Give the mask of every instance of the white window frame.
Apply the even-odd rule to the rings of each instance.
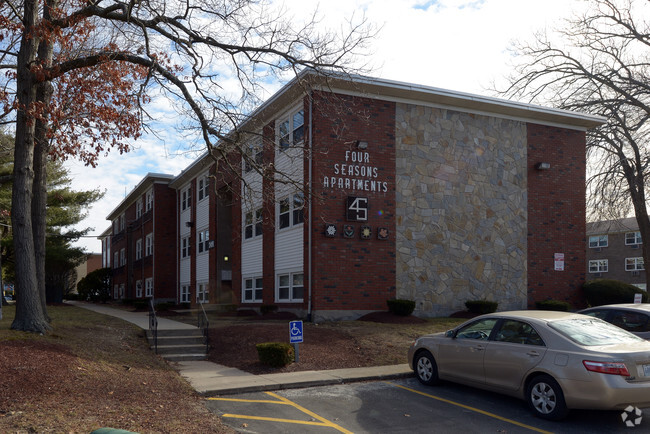
[[[209,179],[207,175],[202,175],[204,176],[199,177],[197,181],[197,201],[201,201],[209,197]]]
[[[277,303],[299,303],[304,301],[304,274],[301,270],[300,272],[282,273],[278,273],[276,276],[276,289],[275,298]],[[300,288],[302,288],[302,298],[295,297],[295,288]],[[288,297],[281,297],[281,291],[286,288],[288,292]],[[288,277],[288,285],[283,285],[281,281],[283,277]],[[302,285],[295,285],[299,275],[302,280]]]
[[[604,273],[608,272],[608,259],[598,259],[594,260],[589,260],[589,273]]]
[[[627,232],[625,235],[625,245],[638,245],[642,244],[642,240],[641,236],[640,231],[633,231],[631,232]]]
[[[120,264],[121,266],[125,266],[126,264],[126,252],[125,248],[122,248],[120,251]]]
[[[204,253],[208,252],[209,234],[209,228],[208,230],[207,228],[197,232],[197,250],[198,254]]]
[[[181,259],[188,258],[190,255],[191,250],[190,249],[190,236],[186,236],[181,238]]]
[[[589,248],[598,248],[607,247],[608,245],[608,235],[604,234],[606,235],[593,235],[589,236]]]
[[[288,115],[280,119],[276,124],[276,142],[279,152],[283,152],[290,147],[304,143],[304,130],[305,126],[304,119],[304,108],[300,107],[299,109],[292,110]]]
[[[149,298],[153,297],[154,293],[153,286],[153,278],[149,278],[145,279],[145,297]]]
[[[180,303],[190,303],[190,286],[191,285],[187,284],[185,285],[181,285],[180,290]]]
[[[145,246],[145,256],[149,256],[153,255],[153,233],[150,233],[146,235]]]
[[[136,298],[142,298],[143,287],[142,284],[142,280],[137,280],[136,283]]]
[[[197,283],[197,287],[196,298],[197,303],[202,304],[209,302],[209,295],[208,284],[206,283]]]
[[[146,205],[145,212],[152,210],[153,206],[154,197],[153,196],[153,188],[149,190],[148,190],[145,195],[145,201]]]
[[[137,260],[141,260],[143,251],[142,250],[143,245],[142,242],[142,238],[140,238],[136,240],[135,251],[135,259]]]
[[[263,235],[263,210],[261,207],[254,210],[251,210],[245,213],[244,214],[243,228],[244,238],[246,240],[255,238]]]
[[[628,271],[641,271],[645,270],[644,265],[643,257],[633,257],[629,258],[625,258],[625,270]]]
[[[117,300],[119,297],[119,286],[118,284],[114,284],[113,293],[113,299]]]
[[[254,165],[261,166],[263,162],[263,143],[261,139],[260,139],[247,145],[245,150],[246,156],[242,157],[243,161],[243,168],[245,173],[253,171]]]
[[[277,204],[276,214],[278,219],[276,227],[281,230],[304,224],[304,193],[299,192],[283,198],[278,201]]]
[[[124,299],[125,297],[125,285],[123,282],[119,287],[119,297],[120,299]]]
[[[263,280],[262,276],[256,276],[254,277],[248,277],[243,279],[242,290],[242,303],[259,303],[263,301]]]
[[[143,214],[143,201],[141,197],[136,201],[136,219],[139,219]]]
[[[113,257],[113,268],[117,268],[120,266],[119,261],[119,252],[115,251]]]
[[[126,217],[124,213],[122,213],[119,217],[119,231],[121,232],[125,230],[126,224]]]
[[[183,211],[190,208],[191,206],[191,186],[187,187],[181,191],[181,196],[180,200],[181,204],[181,211]]]

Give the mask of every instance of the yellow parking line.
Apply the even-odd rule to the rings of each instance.
[[[509,419],[500,416],[489,412],[472,407],[459,403],[443,398],[439,397],[429,394],[394,383],[387,382],[387,383],[399,388],[443,402],[466,409],[472,411],[509,423],[534,431],[541,433],[548,434],[552,434],[552,432],[547,431],[531,426]]]
[[[263,400],[228,398],[207,398],[208,400],[253,403],[262,403],[288,405],[312,417],[320,422],[305,421],[286,419],[274,418],[248,415],[230,414],[224,414],[220,417],[227,418],[232,418],[258,420],[309,425],[318,426],[329,427],[346,434],[353,434],[353,433],[336,424],[297,404],[272,392],[264,392],[268,395],[277,399],[278,400]]]

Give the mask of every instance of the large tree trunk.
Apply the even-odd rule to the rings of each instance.
[[[37,284],[31,209],[33,185],[33,161],[35,121],[28,111],[33,108],[36,101],[37,86],[30,68],[36,58],[38,47],[38,39],[32,32],[38,18],[38,2],[34,0],[24,0],[24,29],[17,64],[17,99],[19,106],[17,111],[12,198],[12,223],[14,235],[17,304],[15,317],[11,329],[42,333],[50,328],[43,311]]]

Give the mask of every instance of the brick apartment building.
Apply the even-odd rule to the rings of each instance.
[[[585,278],[585,131],[602,123],[599,117],[403,83],[362,77],[330,78],[326,81],[306,72],[287,85],[253,113],[240,130],[246,132],[244,156],[231,152],[228,162],[203,156],[177,176],[149,175],[108,218],[113,221],[112,235],[102,243],[111,248],[117,295],[140,297],[140,292],[129,289],[139,281],[151,279],[153,296],[185,303],[233,303],[248,309],[271,303],[313,319],[355,318],[369,311],[386,310],[386,300],[394,297],[416,300],[416,315],[440,316],[464,309],[464,302],[473,298],[499,301],[499,309],[527,308],[537,300],[555,298],[581,305],[579,290]],[[152,233],[153,257],[130,267],[131,249],[137,249],[137,240]],[[152,222],[136,215],[137,201],[143,199],[154,186]],[[154,219],[166,213],[166,225]],[[262,177],[271,169],[279,171],[273,176]]]
[[[647,291],[647,286],[642,249],[642,241],[636,217],[622,219],[587,223],[587,280],[599,278],[604,278],[617,280],[632,284]]]

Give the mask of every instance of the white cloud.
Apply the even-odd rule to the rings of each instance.
[[[539,2],[516,0],[330,0],[285,0],[275,3],[284,5],[286,14],[297,28],[318,7],[321,24],[337,32],[346,31],[345,16],[357,20],[364,16],[382,30],[372,42],[367,57],[359,61],[377,66],[372,75],[383,78],[473,93],[485,93],[489,83],[507,74],[509,62],[508,45],[512,39],[529,39],[534,31],[558,24],[560,17],[565,17],[580,0],[548,0]],[[82,223],[84,227],[95,227],[93,234],[99,234],[110,225],[104,218],[123,200],[125,195],[149,172],[177,174],[194,160],[198,154],[184,152],[202,143],[194,136],[186,137],[174,129],[184,122],[174,111],[171,103],[156,97],[149,109],[159,121],[160,130],[156,132],[162,140],[149,136],[138,142],[135,151],[122,155],[113,152],[106,158],[101,159],[97,168],[86,168],[75,162],[67,162],[76,189],[106,189],[106,196],[92,207],[89,217]],[[96,239],[86,238],[80,244],[90,251],[98,252],[101,246]],[[227,92],[233,94],[235,86],[225,77],[223,83]],[[279,84],[266,85],[271,95]],[[229,69],[215,65],[221,72]]]

